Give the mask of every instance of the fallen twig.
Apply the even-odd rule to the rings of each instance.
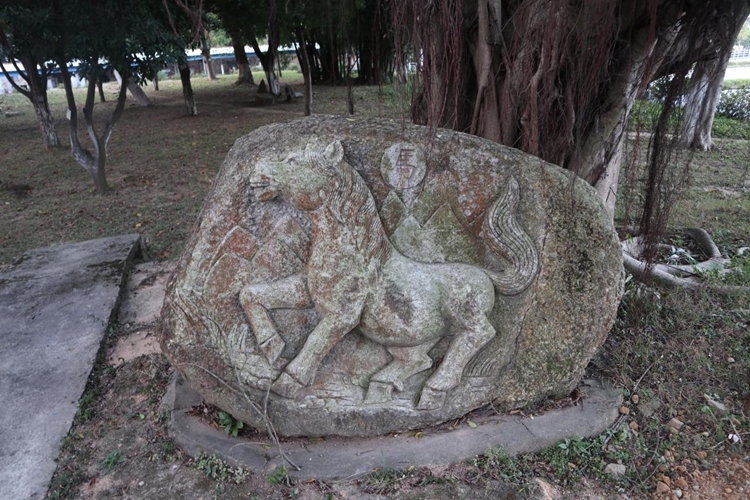
[[[665,356],[661,355],[660,357],[649,365],[635,384],[632,390],[634,394],[637,390],[641,382],[653,366]]]
[[[220,377],[206,368],[194,363],[183,363],[183,366],[191,366],[202,370],[214,378],[235,394],[241,395],[248,403],[252,409],[257,412],[263,421],[269,436],[276,446],[280,457],[292,467],[299,472],[302,468],[295,464],[284,450],[281,445],[274,427],[267,414],[267,404],[268,392],[267,394],[263,409],[256,403],[244,392],[233,387]]]

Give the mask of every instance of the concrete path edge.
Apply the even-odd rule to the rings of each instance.
[[[118,308],[129,265],[139,247],[140,235],[119,236],[28,250],[17,262],[0,272],[0,402],[0,471],[0,497],[17,500],[44,499],[54,472],[62,438],[68,433],[77,409],[76,404],[83,393],[103,340]]]

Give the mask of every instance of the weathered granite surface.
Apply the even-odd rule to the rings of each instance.
[[[204,399],[263,429],[263,407],[279,434],[365,436],[416,428],[452,419],[489,402],[505,409],[568,393],[575,386],[593,352],[603,342],[613,320],[622,290],[621,254],[615,232],[593,189],[563,170],[521,152],[460,133],[443,131],[426,141],[426,129],[385,120],[318,117],[262,128],[238,140],[227,156],[169,286],[162,316],[162,350]]]

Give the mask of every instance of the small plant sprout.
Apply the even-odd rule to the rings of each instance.
[[[111,473],[119,464],[124,463],[126,459],[121,450],[113,450],[108,453],[105,458],[100,464],[100,468],[104,470],[106,475],[107,474]]]
[[[217,481],[224,482],[233,482],[236,484],[241,484],[245,482],[249,474],[249,472],[240,467],[234,468],[229,465],[219,458],[214,455],[209,456],[199,454],[196,458],[196,468],[204,473],[208,477]]]
[[[232,435],[233,437],[237,437],[239,432],[244,426],[243,422],[234,418],[231,414],[221,411],[223,412],[219,412],[219,426],[224,429],[225,435]]]
[[[287,469],[282,465],[278,465],[271,473],[265,476],[267,481],[271,484],[275,485],[279,485],[288,482]]]

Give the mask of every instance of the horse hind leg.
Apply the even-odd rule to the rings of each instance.
[[[474,355],[488,342],[495,336],[495,329],[490,323],[485,314],[479,313],[474,317],[471,325],[467,325],[460,331],[456,333],[440,366],[427,380],[421,394],[417,408],[421,410],[435,410],[443,406],[447,392],[459,384],[465,367]]]
[[[433,361],[428,355],[429,350],[437,343],[438,340],[412,347],[388,347],[388,351],[394,359],[384,368],[371,377],[364,403],[369,404],[385,403],[391,401],[394,388],[400,392],[404,390],[404,384],[409,377],[432,367]]]

